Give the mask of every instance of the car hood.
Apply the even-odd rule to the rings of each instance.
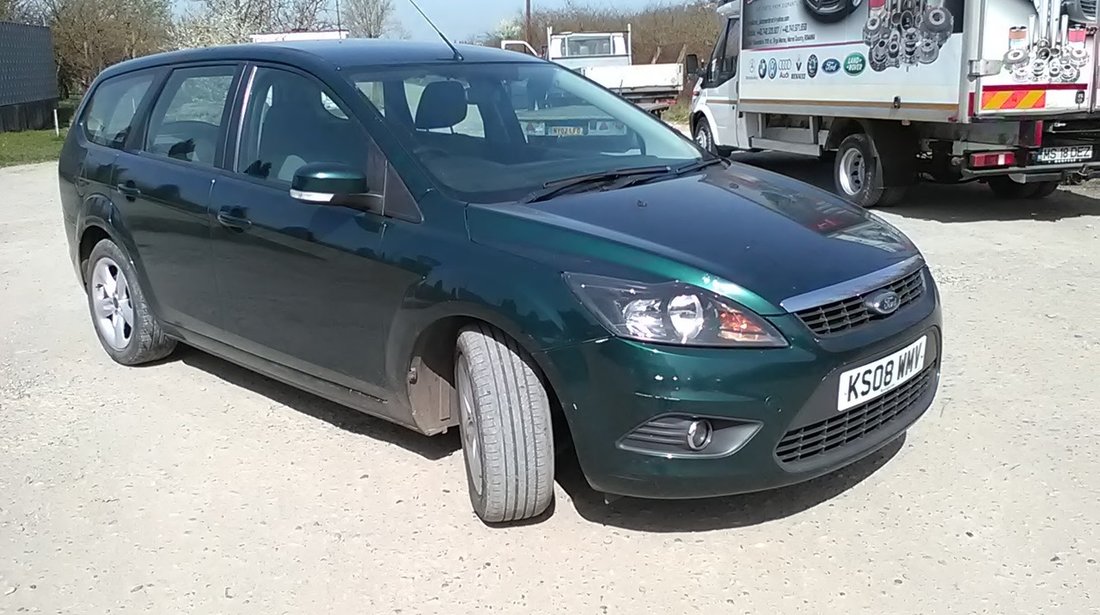
[[[782,300],[879,270],[919,254],[913,245],[899,230],[828,192],[771,172],[736,163],[727,169],[716,167],[702,173],[617,190],[581,193],[527,205],[471,206],[467,216],[472,241],[535,255],[567,271],[606,273],[606,260],[614,262],[616,271],[633,270],[637,277],[676,277],[687,282],[670,263],[684,265],[707,275],[721,277],[777,307]]]

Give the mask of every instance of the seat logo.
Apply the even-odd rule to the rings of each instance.
[[[869,297],[864,303],[867,309],[878,315],[885,316],[892,314],[898,310],[900,306],[900,297],[895,291],[887,290],[875,294]]]

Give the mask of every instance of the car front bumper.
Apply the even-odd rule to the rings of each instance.
[[[605,493],[648,498],[689,498],[719,496],[765,490],[808,480],[853,463],[894,441],[929,408],[937,390],[942,343],[941,315],[934,283],[930,293],[891,317],[834,338],[816,339],[793,314],[769,319],[791,340],[788,348],[766,350],[693,348],[645,344],[613,337],[546,352],[542,361],[566,416],[581,466],[592,488]],[[927,335],[927,350],[918,375],[895,390],[900,401],[892,411],[859,406],[843,413],[837,411],[837,393],[843,371],[877,360],[909,345]],[[725,420],[738,427],[736,442],[727,450],[659,454],[624,445],[624,436],[659,417],[709,418],[716,426]],[[790,460],[792,436],[829,431],[830,446],[804,458]],[[782,461],[776,447],[786,452]]]

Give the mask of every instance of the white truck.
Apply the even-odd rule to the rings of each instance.
[[[721,153],[737,150],[771,150],[822,157],[835,151],[834,176],[837,192],[865,207],[898,203],[912,184],[921,179],[941,182],[984,181],[1001,198],[1041,198],[1051,194],[1068,174],[1088,175],[1100,166],[1100,113],[1097,94],[1097,25],[1096,0],[733,0],[719,7],[723,29],[709,62],[698,70],[698,58],[687,57],[688,70],[701,74],[693,99],[691,131],[700,146]]]
[[[571,32],[555,33],[552,27],[547,29],[546,38],[548,45],[543,53],[536,52],[525,40],[502,40],[501,47],[507,49],[518,48],[571,69],[615,92],[646,110],[658,115],[664,110],[675,104],[683,90],[685,81],[683,49],[677,63],[651,63],[635,64],[632,48],[632,29],[628,24],[626,32]]]

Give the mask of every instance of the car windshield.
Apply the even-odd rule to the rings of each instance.
[[[465,201],[494,202],[517,200],[552,183],[577,176],[658,166],[677,167],[699,161],[703,155],[699,149],[648,113],[566,69],[551,63],[449,63],[349,70],[353,82],[444,190]]]

